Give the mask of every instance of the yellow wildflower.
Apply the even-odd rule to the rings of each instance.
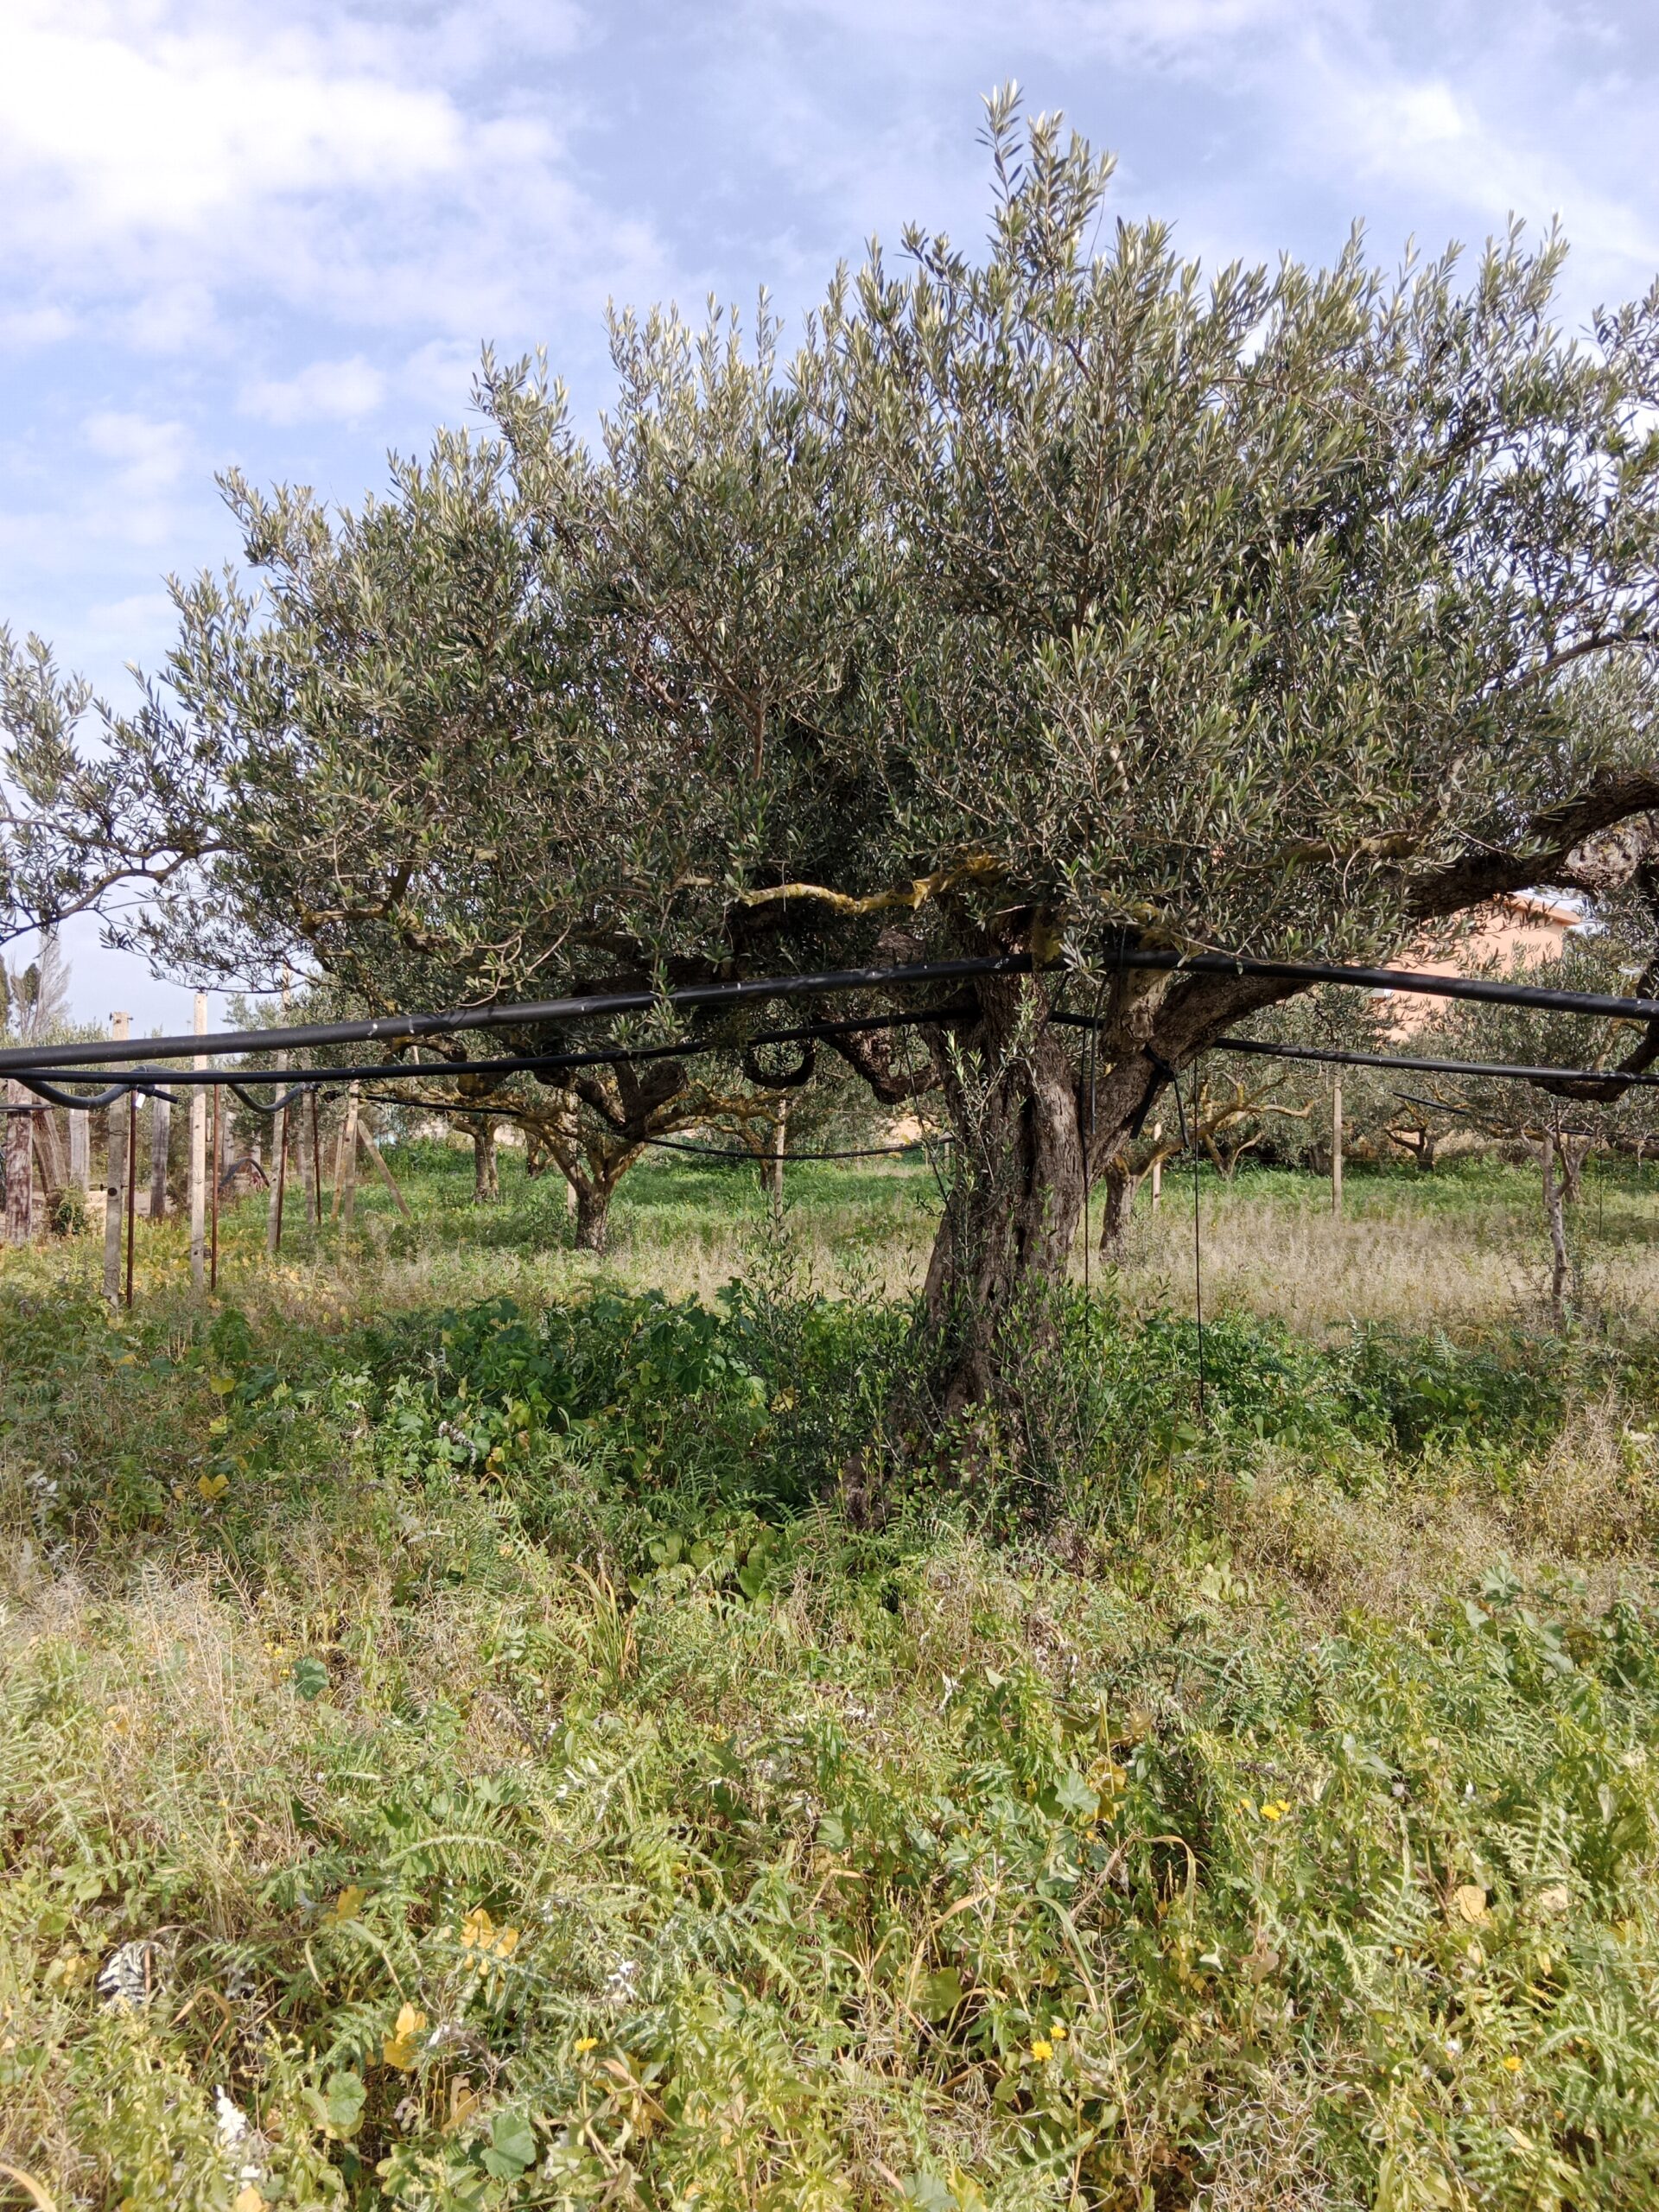
[[[404,2071],[411,2070],[416,2063],[417,2039],[429,2024],[427,2015],[406,2001],[400,2009],[392,2034],[383,2040],[383,2061],[388,2066]]]
[[[505,1960],[516,1949],[520,1939],[520,1931],[511,1926],[496,1926],[486,1909],[480,1904],[467,1914],[461,1925],[460,1939],[463,1948]]]

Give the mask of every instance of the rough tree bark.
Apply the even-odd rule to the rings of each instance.
[[[767,1149],[763,1160],[763,1177],[771,1216],[774,1222],[782,1221],[785,1205],[785,1179],[784,1163],[786,1146],[790,1102],[786,1096],[777,1101],[767,1140]]]
[[[957,1030],[954,1051],[940,1041],[933,1052],[942,1096],[956,1140],[953,1175],[927,1272],[923,1304],[932,1342],[935,1397],[944,1417],[997,1395],[1002,1351],[1027,1299],[1064,1279],[1083,1212],[1086,1117],[1090,1181],[1109,1181],[1109,1164],[1125,1154],[1133,1132],[1168,1077],[1239,1018],[1291,994],[1295,987],[1266,978],[1148,976],[1144,971],[1119,977],[1103,1014],[1093,1071],[1084,1084],[1076,1032],[1050,1020],[1053,985],[1048,977],[990,977],[975,982],[978,1018]]]
[[[575,1194],[575,1241],[577,1249],[602,1255],[607,1245],[609,1205],[620,1173],[604,1176],[584,1175],[572,1180],[571,1185]]]
[[[1121,1261],[1127,1252],[1135,1198],[1140,1180],[1130,1169],[1126,1158],[1121,1153],[1105,1163],[1100,1181],[1103,1200],[1099,1243],[1100,1258],[1109,1264]],[[1154,1185],[1154,1198],[1159,1194]]]
[[[33,1108],[37,1103],[23,1084],[13,1078],[6,1084],[6,1112],[4,1119],[4,1205],[5,1241],[15,1247],[28,1244],[32,1236],[33,1142]]]
[[[1581,1200],[1584,1167],[1592,1141],[1587,1137],[1576,1139],[1564,1133],[1558,1142],[1558,1161],[1560,1173],[1563,1199],[1566,1204],[1575,1205]]]
[[[1551,1247],[1550,1301],[1552,1318],[1558,1329],[1563,1325],[1566,1317],[1567,1293],[1570,1279],[1570,1262],[1565,1224],[1563,1188],[1556,1173],[1558,1155],[1557,1138],[1553,1131],[1547,1131],[1539,1141],[1543,1198]]]
[[[54,1109],[33,1116],[35,1155],[39,1172],[44,1221],[48,1229],[56,1230],[60,1207],[67,1177],[64,1150],[58,1131],[58,1113]]]
[[[481,1117],[472,1123],[471,1133],[474,1151],[474,1204],[481,1205],[495,1203],[500,1198],[495,1122]]]

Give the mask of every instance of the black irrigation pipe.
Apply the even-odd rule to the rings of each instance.
[[[689,1039],[668,1045],[628,1048],[613,1046],[576,1052],[520,1055],[461,1061],[388,1062],[237,1071],[242,1083],[294,1082],[296,1090],[335,1085],[353,1080],[445,1080],[467,1074],[505,1075],[697,1056],[855,1033],[942,1023],[969,1017],[975,1009],[960,1006],[759,1031],[742,1039]],[[130,1082],[202,1086],[226,1084],[253,1109],[271,1113],[286,1102],[280,1098],[266,1108],[239,1088],[237,1079],[224,1069],[173,1069],[143,1067],[134,1071]],[[98,1081],[98,1072],[87,1067],[54,1071],[59,1083]],[[61,1093],[53,1103],[79,1105],[102,1103],[69,1099]],[[476,1101],[480,1111],[487,1108],[486,1097]],[[36,1088],[28,1075],[16,1078]]]
[[[45,1069],[109,1065],[142,1060],[147,1053],[168,1059],[286,1049],[298,1050],[357,1042],[399,1042],[434,1036],[647,1012],[665,1005],[693,1008],[1001,974],[1030,973],[1029,956],[1000,956],[889,967],[874,967],[680,987],[663,991],[644,989],[427,1014],[411,1014],[281,1028],[0,1050],[0,1075]],[[1160,956],[1160,965],[1179,965],[1175,956]]]
[[[1407,1056],[1376,1054],[1338,1048],[1275,1044],[1252,1039],[1222,1037],[1211,1050],[1387,1070],[1477,1077],[1533,1081],[1613,1082],[1637,1087],[1659,1088],[1659,1073],[1640,1071],[1623,1072],[1617,1069],[1576,1069],[1547,1065],[1448,1060]]]
[[[901,1156],[928,1150],[935,1144],[954,1142],[954,1138],[945,1132],[936,1136],[915,1140],[903,1145],[833,1150],[795,1151],[769,1157],[785,1162],[836,1160]],[[646,1137],[636,1140],[643,1144],[715,1160],[743,1162],[756,1166],[767,1165],[767,1157],[744,1150],[712,1147],[667,1138]]]
[[[220,1074],[219,1081],[250,1110],[271,1118],[310,1090],[321,1087],[315,1080],[300,1082],[267,1104],[256,1097],[241,1084],[226,1074]],[[212,1080],[212,1073],[192,1071],[191,1074],[200,1076],[201,1080]]]
[[[270,1117],[309,1091],[335,1089],[352,1080],[448,1080],[461,1075],[550,1071],[666,1058],[685,1058],[736,1049],[731,1042],[716,1040],[659,1046],[460,1062],[372,1064],[308,1070],[286,1069],[239,1081],[225,1070],[142,1068],[91,1097],[78,1096],[40,1077],[23,1074],[16,1077],[48,1104],[92,1111],[112,1104],[135,1089],[148,1096],[168,1096],[173,1086],[226,1086],[250,1109]],[[1223,1036],[1206,1050],[1326,1064],[1478,1078],[1547,1082],[1618,1083],[1629,1087],[1659,1088],[1659,1072],[1427,1058]],[[791,1041],[872,1029],[926,1025],[960,1017],[963,1009],[934,1009],[926,1013],[811,1025],[756,1033],[750,1045]],[[284,1080],[302,1078],[268,1104],[251,1096],[245,1082]],[[487,1112],[489,1098],[447,1101],[432,1110]],[[1095,1017],[1059,1013],[1050,1017],[1056,1024],[1096,1029]],[[90,1071],[64,1071],[60,1082],[96,1081]],[[792,1158],[877,1156],[863,1153],[788,1155]],[[16,1104],[7,1112],[30,1112],[41,1109]],[[409,1103],[393,1096],[380,1103]]]
[[[1291,981],[1305,984],[1333,983],[1389,994],[1418,995],[1496,1004],[1531,1006],[1546,1010],[1646,1021],[1659,1019],[1659,1000],[1645,1000],[1520,985],[1422,971],[1254,959],[1240,955],[1183,955],[1128,948],[1104,965],[1130,969],[1179,970],[1193,974]]]
[[[95,1111],[136,1090],[165,1096],[174,1086],[226,1085],[251,1109],[271,1116],[306,1092],[355,1080],[445,1081],[469,1074],[505,1075],[690,1056],[860,1031],[920,1026],[966,1017],[972,1008],[936,1007],[916,1013],[804,1024],[760,1032],[746,1040],[685,1040],[671,1045],[434,1063],[383,1063],[241,1072],[242,1083],[223,1069],[143,1067],[91,1097],[79,1097],[41,1077],[39,1070],[50,1066],[63,1082],[96,1082],[94,1067],[127,1063],[150,1052],[271,1050],[403,1034],[452,1033],[459,1029],[644,1009],[661,1002],[655,994],[631,993],[460,1013],[296,1028],[0,1051],[0,1073],[10,1073],[48,1104]],[[1545,1007],[1627,1019],[1659,1019],[1659,1002],[1402,971],[1125,950],[1116,965],[1204,973],[1244,974]],[[1213,1049],[1331,1064],[1529,1082],[1618,1082],[1629,1087],[1659,1087],[1659,1074],[1516,1064],[1457,1062],[1224,1037]],[[1029,972],[1029,958],[1009,957],[694,987],[664,995],[672,1003],[697,1005],[992,973]],[[250,1094],[245,1083],[292,1081],[295,1087],[266,1106]],[[1098,1030],[1097,1016],[1057,1012],[1054,1022]]]
[[[1030,973],[1030,956],[1003,956],[770,977],[681,987],[661,992],[644,989],[428,1014],[412,1014],[282,1028],[0,1050],[0,1075],[142,1061],[147,1053],[178,1058],[363,1042],[411,1041],[423,1037],[644,1012],[667,1004],[683,1007],[708,1007],[976,976]],[[1408,970],[1255,959],[1246,957],[1124,947],[1107,963],[1113,968],[1323,983],[1637,1020],[1659,1020],[1659,1000],[1625,998]]]
[[[457,1062],[369,1064],[311,1070],[285,1069],[239,1081],[225,1070],[142,1068],[91,1097],[78,1096],[39,1077],[23,1074],[16,1078],[48,1104],[97,1111],[137,1090],[149,1096],[168,1096],[172,1086],[226,1086],[250,1109],[270,1117],[309,1091],[334,1089],[352,1080],[448,1080],[461,1075],[543,1071],[656,1058],[684,1058],[738,1049],[729,1039],[657,1046]],[[1546,1082],[1617,1083],[1629,1087],[1659,1088],[1659,1072],[1439,1059],[1223,1036],[1207,1050],[1326,1064],[1477,1078]],[[921,1013],[807,1025],[757,1033],[748,1045],[797,1041],[856,1031],[928,1025],[961,1018],[969,1009],[938,1008]],[[302,1078],[268,1104],[251,1096],[245,1083]],[[474,1100],[447,1101],[432,1110],[487,1112],[487,1096]],[[1061,1012],[1050,1017],[1057,1024],[1097,1030],[1096,1017]],[[791,1158],[878,1156],[875,1150],[845,1154],[788,1154]],[[67,1070],[60,1082],[96,1081],[91,1071]],[[39,1108],[8,1106],[7,1112],[32,1112]],[[379,1103],[407,1103],[392,1096]]]
[[[1480,1110],[1461,1103],[1424,1097],[1420,1095],[1395,1090],[1393,1095],[1401,1102],[1440,1112],[1445,1112],[1477,1122],[1484,1122],[1488,1126],[1488,1134],[1503,1135],[1504,1132],[1491,1128],[1491,1116],[1482,1114]],[[1565,1129],[1561,1135],[1594,1139],[1598,1132],[1583,1129]]]
[[[143,1071],[133,1077],[111,1085],[91,1098],[78,1096],[38,1079],[21,1075],[15,1078],[44,1102],[37,1106],[4,1102],[0,1108],[6,1115],[38,1113],[60,1105],[79,1110],[97,1110],[111,1106],[137,1092],[150,1097],[170,1097],[170,1094],[161,1088],[154,1071]]]
[[[804,1160],[830,1160],[899,1156],[928,1149],[933,1144],[955,1142],[950,1133],[940,1133],[935,1136],[915,1140],[904,1145],[834,1150],[794,1151],[780,1155],[787,1162]],[[743,1149],[715,1147],[663,1137],[642,1135],[624,1140],[636,1145],[670,1149],[709,1159],[765,1166],[769,1156]],[[365,1091],[362,1096],[373,1103],[405,1106],[409,1102],[392,1094]],[[469,1110],[466,1103],[448,1102],[429,1110],[460,1114]],[[624,1137],[623,1130],[612,1132]]]

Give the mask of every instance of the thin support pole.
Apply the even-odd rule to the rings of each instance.
[[[211,1251],[208,1288],[216,1292],[219,1259],[219,1203],[221,1174],[220,1141],[220,1110],[221,1086],[214,1085],[212,1095],[212,1128]]]
[[[1332,1204],[1333,1216],[1340,1219],[1344,1210],[1344,1191],[1343,1183],[1344,1157],[1343,1084],[1341,1076],[1338,1072],[1332,1080],[1332,1129],[1331,1166]]]
[[[370,1160],[385,1183],[402,1217],[406,1220],[410,1219],[410,1210],[400,1189],[384,1158],[374,1138],[365,1126],[359,1122],[359,1141]]]
[[[122,1230],[129,1166],[127,1139],[133,1093],[129,1093],[126,1102],[112,1102],[105,1115],[106,1139],[104,1273],[103,1290],[105,1301],[111,1308],[119,1303],[122,1281]],[[111,1016],[111,1036],[116,1039],[126,1039],[130,1027],[129,1015],[123,1011]]]
[[[1198,1063],[1195,1061],[1192,1081],[1192,1169],[1194,1276],[1198,1363],[1198,1408],[1201,1426],[1206,1423],[1206,1382],[1204,1330],[1199,1141],[1201,1086]]]
[[[204,1087],[193,1087],[190,1102],[189,1169],[190,1263],[193,1285],[198,1291],[205,1287],[207,1273],[206,1173],[207,1169],[207,1093]],[[194,1029],[198,1036],[207,1033],[207,1001],[205,993],[196,993],[194,1002]],[[197,1053],[193,1065],[197,1071],[207,1069],[207,1057]]]
[[[315,1088],[309,1092],[310,1147],[309,1157],[310,1172],[307,1181],[306,1198],[308,1225],[315,1230],[320,1227],[321,1217],[321,1163],[319,1103]]]
[[[336,1183],[336,1210],[343,1227],[350,1228],[354,1218],[358,1141],[359,1138],[360,1086],[355,1080],[349,1085],[340,1135],[340,1148]]]
[[[278,1112],[275,1140],[274,1179],[267,1230],[267,1250],[274,1257],[280,1252],[289,1137],[288,1133],[289,1109],[284,1105]]]
[[[126,1173],[125,1179],[126,1243],[124,1303],[130,1311],[133,1304],[134,1292],[135,1231],[136,1219],[137,1130],[137,1092],[129,1091]]]
[[[1092,1310],[1090,1277],[1090,1249],[1092,1233],[1090,1215],[1092,1147],[1096,1124],[1097,1064],[1101,994],[1096,994],[1094,1020],[1086,1042],[1087,1068],[1085,1126],[1083,1139],[1084,1288],[1085,1305],[1085,1329],[1092,1337]]]
[[[1090,1329],[1091,1315],[1090,1295],[1090,1247],[1092,1240],[1090,1212],[1090,1158],[1094,1117],[1094,1088],[1092,1064],[1096,1048],[1096,1035],[1090,1032],[1085,1047],[1090,1064],[1088,1079],[1085,1088],[1087,1106],[1082,1144],[1084,1281],[1085,1332]]]

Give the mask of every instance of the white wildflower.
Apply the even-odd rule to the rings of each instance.
[[[234,2148],[248,2134],[251,2124],[247,2115],[231,2098],[222,2085],[215,2090],[218,2139],[225,2148]]]
[[[633,1999],[640,1962],[632,1959],[624,1959],[618,1961],[607,1976],[605,1986],[605,1993],[613,2002],[626,2002]]]

